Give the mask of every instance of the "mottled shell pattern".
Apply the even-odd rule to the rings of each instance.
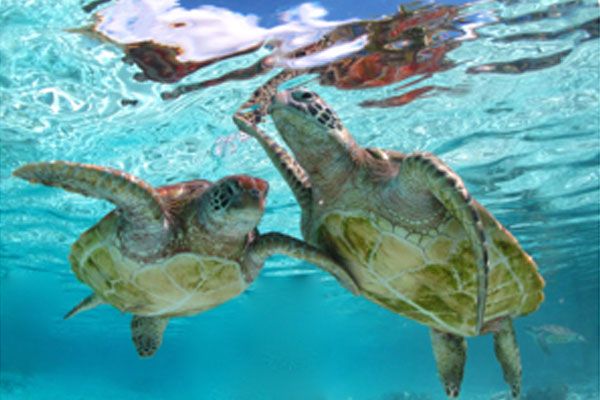
[[[198,313],[221,304],[243,292],[248,286],[240,266],[236,261],[218,257],[203,256],[188,252],[183,252],[148,263],[141,264],[119,250],[117,233],[118,217],[114,211],[83,234],[73,245],[69,258],[73,271],[79,280],[93,288],[97,295],[120,310],[142,316],[184,316]]]
[[[338,211],[333,210],[325,214],[314,226],[318,239],[337,252],[348,264],[351,272],[357,280],[365,296],[377,303],[395,312],[439,330],[463,336],[476,336],[476,304],[477,300],[476,267],[472,247],[459,221],[448,215],[436,229],[420,232],[391,225],[389,221],[374,214]],[[478,206],[485,230],[490,240],[489,278],[484,325],[504,316],[516,317],[536,311],[543,299],[543,281],[531,257],[523,251],[514,237],[482,207]]]

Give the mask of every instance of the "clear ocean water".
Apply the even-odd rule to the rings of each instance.
[[[52,188],[30,185],[11,176],[11,172],[24,163],[56,159],[97,164],[127,170],[156,186],[196,178],[215,180],[228,174],[245,173],[269,180],[271,188],[261,231],[276,230],[299,237],[300,211],[290,191],[257,143],[238,132],[230,117],[254,90],[283,67],[244,80],[231,80],[166,101],[160,95],[182,84],[207,80],[252,64],[271,51],[268,47],[208,65],[174,83],[135,80],[140,67],[123,62],[124,45],[71,31],[92,24],[94,13],[116,6],[112,2],[85,13],[82,1],[5,0],[0,3],[0,241],[0,399],[275,399],[430,400],[446,398],[437,376],[427,328],[347,292],[332,277],[308,264],[280,256],[269,259],[261,275],[247,292],[221,306],[197,316],[173,319],[166,331],[163,345],[152,359],[139,359],[130,340],[130,317],[105,304],[65,322],[61,317],[91,291],[73,276],[67,258],[71,243],[112,208],[110,204]],[[319,84],[318,72],[312,71],[283,84],[282,88],[302,85],[318,92],[334,108],[361,145],[408,151],[433,151],[461,175],[469,191],[505,225],[535,259],[546,282],[545,301],[537,312],[514,321],[523,361],[523,399],[599,399],[600,142],[600,42],[598,38],[598,2],[574,0],[491,0],[469,4],[451,0],[438,4],[456,11],[451,28],[437,39],[454,43],[444,54],[445,64],[377,87],[351,89]],[[461,399],[504,399],[507,392],[489,335],[470,339]],[[286,22],[280,18],[288,10],[302,10],[298,1],[179,1],[162,2],[185,12],[210,4],[240,15],[256,14],[251,25],[261,34]],[[399,3],[386,0],[359,3],[325,0],[311,6],[317,17],[301,29],[323,27],[317,22],[374,19],[395,12]],[[584,336],[586,341],[551,345],[551,354],[546,354],[526,331],[530,326],[560,325]],[[391,104],[380,101],[409,93]],[[233,43],[245,35],[233,29]],[[276,136],[274,127],[268,120],[264,128]]]

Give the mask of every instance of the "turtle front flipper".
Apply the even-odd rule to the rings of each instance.
[[[310,205],[312,201],[312,189],[309,179],[304,170],[287,151],[253,123],[244,115],[239,113],[233,116],[233,120],[240,130],[256,139],[267,154],[294,194],[301,208],[305,210],[310,209]]]
[[[41,183],[45,185],[58,187],[87,196],[106,200],[116,205],[120,214],[128,223],[122,226],[121,237],[128,245],[134,251],[144,255],[160,252],[169,235],[169,219],[161,204],[160,196],[149,184],[134,176],[118,170],[92,165],[61,161],[28,164],[14,171],[14,175],[33,183]]]
[[[444,386],[446,394],[450,398],[454,398],[458,397],[463,377],[466,358],[467,345],[464,337],[431,329],[430,329],[433,350],[440,378]]]
[[[511,319],[507,317],[502,320],[499,324],[499,329],[494,334],[494,347],[496,356],[502,367],[504,378],[511,388],[511,394],[513,399],[518,399],[520,395],[521,383],[521,375],[522,371],[519,348],[516,339],[515,333]]]
[[[414,153],[404,158],[400,163],[400,172],[401,182],[407,182],[408,188],[420,190],[424,185],[450,214],[460,222],[468,237],[474,252],[477,269],[477,289],[476,334],[480,334],[483,325],[487,294],[489,267],[489,260],[487,240],[483,225],[475,202],[470,195],[464,185],[461,178],[439,159],[430,153]]]
[[[131,321],[132,339],[138,353],[141,357],[152,357],[162,344],[163,334],[167,326],[169,319],[160,317],[148,317],[135,315]]]
[[[332,274],[340,283],[344,287],[356,295],[360,294],[360,289],[353,276],[339,263],[331,257],[322,251],[304,242],[289,236],[278,233],[268,233],[259,237],[249,248],[247,256],[249,261],[256,265],[261,265],[269,257],[275,254],[283,254],[309,262]]]
[[[27,164],[14,171],[13,175],[33,183],[41,183],[45,185],[58,187],[87,196],[106,200],[111,202],[126,212],[153,219],[159,219],[163,216],[163,212],[158,195],[149,184],[134,176],[118,170],[94,165],[74,163],[61,161]]]

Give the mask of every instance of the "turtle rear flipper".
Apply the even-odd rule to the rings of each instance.
[[[257,239],[249,250],[249,256],[253,263],[261,265],[265,259],[275,254],[283,254],[309,262],[332,274],[344,287],[356,295],[360,293],[360,289],[352,275],[339,263],[331,257],[322,251],[304,242],[289,236],[278,233],[267,233]]]
[[[81,312],[86,311],[104,303],[104,301],[101,297],[94,293],[84,299],[79,303],[64,316],[65,320],[70,318]]]
[[[520,395],[521,383],[521,374],[522,370],[519,350],[511,318],[502,319],[499,330],[494,333],[494,347],[496,356],[502,367],[504,378],[511,388],[512,399],[518,399]]]
[[[451,398],[457,398],[459,394],[464,372],[464,368],[466,360],[466,355],[467,345],[464,337],[438,331],[431,328],[431,340],[438,371],[448,397]]]
[[[475,202],[468,192],[459,176],[434,155],[427,153],[414,153],[404,158],[400,163],[400,186],[404,189],[412,190],[412,186],[407,188],[402,182],[409,182],[418,185],[419,190],[423,184],[446,209],[450,214],[460,222],[473,246],[477,269],[477,287],[476,334],[480,334],[483,326],[486,302],[489,270],[489,261],[488,246],[483,224]]]
[[[117,206],[121,217],[128,222],[122,226],[120,234],[129,249],[136,253],[147,255],[160,252],[168,236],[169,219],[161,203],[160,196],[149,184],[134,176],[118,170],[92,165],[61,161],[28,164],[14,171],[14,175],[33,183],[41,183],[45,185],[58,187],[87,196],[107,200]]]
[[[151,317],[139,316],[135,315],[131,321],[132,339],[138,353],[141,357],[152,357],[162,344],[163,334],[167,326],[169,319],[160,317]]]

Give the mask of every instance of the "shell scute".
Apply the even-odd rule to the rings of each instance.
[[[417,311],[415,307],[409,303],[398,298],[389,296],[380,295],[379,293],[373,292],[374,293],[369,293],[369,297],[373,298],[376,302],[382,305],[391,310],[393,310],[399,313],[404,314],[412,313]]]
[[[381,241],[379,248],[372,258],[371,266],[384,278],[415,269],[424,265],[423,253],[419,248],[408,241],[400,240],[396,236],[385,235]]]
[[[128,311],[131,309],[142,309],[151,308],[150,305],[153,304],[151,297],[143,290],[137,287],[130,282],[118,280],[119,281],[112,282],[111,290],[107,291],[102,294],[105,299],[116,306],[123,311]]]
[[[189,292],[196,290],[205,279],[204,269],[204,265],[198,258],[190,254],[181,254],[172,258],[167,266],[166,271],[177,285],[185,291]]]
[[[461,320],[466,321],[472,321],[467,323],[470,325],[471,323],[474,325],[476,321],[476,314],[472,310],[476,308],[477,301],[476,297],[467,293],[467,292],[460,291],[448,295],[448,302],[454,310],[459,310],[462,308],[463,312],[461,313],[462,317]]]
[[[514,289],[519,290],[518,283],[514,279],[506,264],[507,263],[500,263],[492,267],[488,276],[488,283],[490,288],[489,292],[490,294],[502,291],[502,292],[509,291]]]
[[[85,251],[85,250],[93,247],[104,241],[105,237],[100,232],[101,228],[104,224],[101,222],[92,228],[82,234],[75,243],[72,247],[78,247],[81,251]]]
[[[431,326],[435,325],[436,321],[431,317],[427,314],[422,313],[420,310],[415,310],[413,311],[409,311],[401,313],[403,315],[411,319],[426,325]]]
[[[475,257],[473,253],[472,248],[469,242],[464,239],[455,246],[456,250],[448,257],[447,265],[456,273],[463,291],[476,291],[477,283],[477,268],[475,262]]]
[[[459,282],[457,276],[454,274],[449,266],[444,264],[429,264],[418,273],[422,276],[422,280],[429,283],[430,285],[440,287],[447,287],[453,290],[459,290]]]
[[[522,315],[525,315],[535,311],[539,308],[539,305],[543,302],[544,298],[544,294],[540,291],[536,292],[530,293],[525,296],[522,302],[521,311]]]
[[[107,280],[115,280],[124,278],[124,272],[122,268],[116,264],[117,261],[114,255],[115,254],[111,254],[110,248],[104,247],[99,247],[91,253],[88,257],[88,262],[91,262],[102,274]]]
[[[520,305],[523,298],[520,294],[514,294],[504,297],[494,296],[487,302],[486,307],[486,315],[496,316],[502,314],[505,310],[509,310],[520,309]]]
[[[446,314],[444,315],[454,314],[454,311],[442,297],[432,290],[430,288],[421,286],[414,297],[414,302],[420,307],[425,310],[435,310],[435,314]]]
[[[364,262],[368,262],[374,250],[379,234],[377,230],[367,221],[361,218],[350,217],[342,221],[344,236],[350,248],[354,250],[356,254],[355,255]]]
[[[398,313],[441,330],[469,336],[476,334],[477,278],[477,267],[473,247],[459,221],[449,217],[435,228],[423,233],[408,227],[394,226],[380,216],[360,211],[334,211],[322,217],[316,228],[316,238],[329,249],[345,260],[366,296],[377,303]],[[486,235],[489,239],[490,259],[486,313],[486,320],[504,316],[518,316],[534,311],[539,305],[543,297],[541,290],[544,285],[532,259],[523,251],[514,237],[499,224],[485,209],[481,208],[480,212]]]
[[[81,267],[79,270],[78,278],[92,287],[96,291],[101,294],[111,289],[111,280],[107,279],[103,272],[101,267],[92,260],[88,259]]]
[[[136,274],[132,282],[138,287],[145,292],[151,293],[169,302],[176,302],[182,297],[186,295],[186,292],[174,282],[174,280],[169,277],[162,265],[145,266],[141,271]]]
[[[224,286],[231,284],[231,283],[240,281],[240,275],[239,266],[233,262],[227,262],[220,260],[214,260],[208,259],[203,261],[206,278],[203,283],[199,286],[199,290],[205,292],[218,290]]]
[[[448,254],[450,254],[453,246],[453,242],[449,238],[443,237],[439,237],[429,243],[425,250],[426,252],[426,256],[430,261],[435,263],[439,263],[447,261]]]

